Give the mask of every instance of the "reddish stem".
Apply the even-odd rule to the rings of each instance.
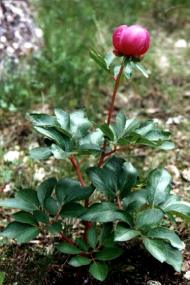
[[[75,169],[76,172],[81,185],[81,186],[85,186],[85,182],[83,178],[82,174],[80,170],[80,167],[76,158],[73,154],[72,156],[69,157],[71,158],[69,158],[72,164],[74,169]]]
[[[73,155],[71,156],[69,157],[71,158],[69,158],[76,172],[81,185],[82,186],[84,187],[85,186],[85,182],[82,175],[79,164],[75,156]],[[84,222],[85,228],[84,236],[86,240],[86,234],[87,230],[91,227],[91,223],[87,221]],[[89,199],[86,199],[85,202],[85,207],[88,208],[89,204]]]
[[[117,77],[115,81],[115,84],[112,96],[112,98],[110,106],[108,110],[107,124],[110,125],[111,120],[114,107],[115,100],[119,85],[121,76],[124,68],[124,63],[122,63]]]
[[[75,245],[74,241],[66,236],[62,233],[61,232],[61,236],[63,240],[70,244]]]
[[[107,124],[110,125],[112,117],[114,106],[115,100],[119,85],[121,77],[124,67],[124,62],[122,62],[119,72],[115,81],[114,89],[113,92],[110,106],[108,110]],[[116,151],[114,151],[109,154],[110,155],[105,154],[106,145],[106,141],[104,141],[102,152],[102,153],[99,160],[98,165],[98,167],[101,167],[103,165],[104,161],[105,155],[107,156],[111,155],[111,154]]]

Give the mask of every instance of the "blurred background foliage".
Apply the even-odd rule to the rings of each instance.
[[[178,92],[184,92],[190,87],[186,79],[189,75],[187,59],[190,53],[188,48],[179,53],[174,50],[174,42],[180,38],[188,39],[190,35],[190,16],[190,0],[166,0],[162,1],[152,0],[105,0],[29,0],[35,20],[44,32],[44,47],[38,52],[25,59],[13,70],[8,64],[4,72],[5,76],[1,80],[0,89],[1,107],[13,106],[12,110],[30,110],[34,104],[44,104],[61,106],[66,109],[71,109],[81,107],[88,107],[90,114],[94,112],[94,104],[96,104],[96,114],[101,110],[103,97],[111,92],[112,80],[109,80],[109,76],[99,69],[89,56],[90,47],[97,48],[104,53],[112,49],[111,40],[112,32],[115,26],[125,23],[129,25],[137,22],[145,26],[150,30],[152,38],[151,50],[146,56],[144,63],[151,73],[149,81],[137,75],[132,84],[133,92],[146,96],[153,94],[157,95],[161,94],[178,102]],[[168,108],[171,102],[167,102]],[[163,107],[167,107],[164,102]]]

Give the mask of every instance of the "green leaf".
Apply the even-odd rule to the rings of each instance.
[[[109,128],[108,124],[105,123],[105,124],[99,126],[100,130],[103,132],[104,136],[108,138],[109,140],[113,141],[114,139],[114,134],[110,127]]]
[[[59,208],[58,205],[57,201],[51,197],[50,197],[46,198],[46,199],[44,203],[45,209],[52,215],[56,215],[58,211]]]
[[[140,235],[140,232],[139,231],[124,227],[125,226],[119,225],[116,228],[114,237],[114,241],[120,242],[125,241],[131,240],[132,239]]]
[[[56,191],[55,189],[57,200],[58,200],[60,205],[62,205],[68,203],[72,201],[87,199],[93,192],[94,191],[92,187],[82,187],[78,181],[69,178],[66,178],[59,180],[56,186]]]
[[[5,229],[0,235],[7,238],[14,239],[19,243],[25,243],[29,241],[34,239],[39,233],[39,229],[30,225],[17,222],[13,222],[9,224],[8,225]]]
[[[158,149],[164,150],[168,151],[166,150],[171,150],[175,148],[175,144],[173,142],[169,141],[164,141],[163,144],[162,142],[160,146],[158,146]]]
[[[131,192],[127,194],[127,197],[123,199],[123,203],[126,210],[129,211],[133,211],[139,209],[145,205],[148,204],[147,197],[147,192],[144,190],[139,190],[137,191]]]
[[[143,66],[139,63],[135,62],[133,62],[133,64],[136,68],[138,70],[147,78],[149,77],[147,72]]]
[[[108,70],[110,67],[110,66],[116,57],[116,55],[111,51],[112,52],[108,52],[106,55],[104,60],[105,60],[107,68]]]
[[[90,56],[100,67],[106,71],[108,71],[108,69],[105,61],[103,56],[97,51],[95,49],[91,49],[90,52]]]
[[[45,160],[49,158],[52,154],[51,149],[48,147],[37,147],[31,150],[30,151],[30,155],[32,159],[37,160]]]
[[[150,227],[156,225],[160,223],[164,215],[162,211],[159,209],[147,209],[143,211],[137,213],[136,220],[136,226],[137,228]]]
[[[118,65],[114,67],[114,79],[116,80],[119,74],[121,67],[121,65]]]
[[[129,192],[134,185],[136,185],[137,180],[137,176],[138,174],[136,168],[129,162],[125,162],[122,167],[122,170],[119,177],[119,183],[121,186],[121,198],[122,198],[129,193]]]
[[[28,116],[33,125],[43,127],[50,127],[55,126],[57,125],[57,121],[55,116],[48,115],[46,114],[45,114],[32,113],[28,114]]]
[[[124,69],[124,74],[126,78],[126,79],[130,79],[131,78],[133,69],[132,68],[131,62],[128,61],[126,64],[125,68]]]
[[[70,136],[70,117],[68,113],[58,108],[56,108],[55,111],[55,113],[57,120],[61,127],[66,133],[67,134]]]
[[[178,272],[182,271],[181,270],[182,264],[182,255],[180,251],[174,248],[167,243],[163,241],[159,240],[153,240],[146,238],[143,241],[145,247],[149,252],[152,255],[158,260],[162,263],[165,262],[169,264]]]
[[[137,177],[137,171],[133,166],[131,163],[127,162],[120,158],[113,156],[111,159],[107,160],[103,168],[96,167],[92,167],[87,169],[87,173],[96,189],[102,192],[108,196],[113,198],[114,197],[120,193],[121,193],[121,197],[122,197],[127,194],[136,183]]]
[[[77,218],[79,217],[86,212],[86,210],[83,206],[78,203],[70,202],[72,203],[69,203],[63,206],[62,211],[61,209],[60,215],[63,217],[70,217]]]
[[[106,278],[108,274],[108,266],[106,264],[98,262],[94,262],[96,263],[91,264],[89,270],[90,274],[96,279],[100,281],[104,281]]]
[[[73,257],[72,257],[68,263],[70,263],[68,264],[74,267],[78,267],[86,265],[89,265],[91,263],[91,259],[90,259],[86,257],[80,256],[81,255]]]
[[[1,199],[0,202],[0,206],[2,207],[14,209],[18,209],[30,212],[31,211],[35,210],[37,208],[35,207],[29,203],[28,203],[17,197],[18,198],[5,199]]]
[[[177,216],[188,220],[189,222],[190,218],[190,203],[184,201],[173,199],[172,200],[172,196],[170,196],[168,200],[162,205],[161,206],[162,209],[165,213]]]
[[[59,222],[56,222],[48,226],[48,231],[52,234],[56,234],[62,231],[62,226],[61,222],[57,221]]]
[[[34,127],[36,131],[48,138],[52,140],[62,148],[67,151],[71,150],[70,149],[70,139],[65,135],[56,129],[52,127]]]
[[[44,205],[44,200],[49,197],[50,197],[55,187],[57,182],[56,178],[52,177],[52,178],[47,179],[42,182],[37,188],[37,196],[40,203],[43,208]]]
[[[81,238],[76,238],[75,241],[76,244],[82,251],[87,252],[88,252],[89,246],[86,242],[87,241],[85,241]]]
[[[166,200],[169,194],[171,182],[171,175],[165,169],[159,168],[158,169],[154,169],[149,175],[147,179],[147,186],[146,184],[147,194],[148,200],[151,205],[158,205]]]
[[[114,134],[115,138],[116,139],[120,139],[124,134],[126,122],[126,117],[124,113],[120,111],[116,116],[116,119],[115,124],[111,124],[111,127],[110,127]]]
[[[52,144],[51,147],[51,151],[55,158],[60,160],[64,160],[68,158],[70,156],[70,152],[67,152],[65,151],[57,145],[56,144]]]
[[[2,272],[1,270],[0,275],[0,285],[4,285],[3,284],[5,280],[5,272]]]
[[[59,251],[66,254],[80,254],[82,251],[80,249],[73,245],[65,242],[61,243],[60,243],[56,246]]]
[[[24,223],[32,225],[36,225],[37,222],[34,216],[30,213],[24,212],[25,211],[20,211],[14,214],[13,215],[14,220],[21,223]]]
[[[97,238],[96,227],[94,224],[89,230],[88,228],[87,235],[87,241],[91,248],[95,249],[97,244]]]
[[[118,211],[115,205],[109,202],[102,202],[100,203],[96,203],[92,205],[92,206],[88,208],[87,212],[80,217],[83,220],[98,222],[103,222],[101,223],[109,222],[117,220],[121,220],[127,222],[128,222],[128,220],[124,213],[123,213],[120,211]]]
[[[49,221],[49,217],[43,212],[39,210],[37,210],[33,212],[33,214],[35,218],[38,222],[41,222],[47,224]]]
[[[18,191],[15,196],[16,196],[16,200],[17,198],[23,200],[25,202],[30,204],[35,210],[39,208],[40,204],[37,196],[37,192],[35,190],[29,189],[23,189],[19,191]]]
[[[121,248],[117,247],[106,247],[104,248],[97,253],[96,252],[95,258],[102,261],[106,261],[115,259],[121,255],[122,255],[123,251]]]
[[[73,112],[70,115],[70,131],[73,137],[78,139],[83,137],[87,135],[89,129],[92,125],[92,124],[85,115],[84,111],[80,110]]]
[[[104,223],[101,228],[101,232],[99,240],[100,245],[104,247],[114,247],[115,245],[114,239],[113,224],[114,223],[110,222],[108,223]]]
[[[170,230],[166,228],[160,227],[157,228],[151,229],[152,230],[148,231],[147,236],[151,238],[163,239],[169,242],[174,247],[180,250],[184,249],[185,248],[184,241],[183,243],[175,232]]]

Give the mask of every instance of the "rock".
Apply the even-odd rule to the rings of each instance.
[[[159,281],[149,280],[147,283],[147,285],[162,285]]]
[[[182,172],[182,176],[186,181],[190,182],[190,168],[186,169],[185,168]]]
[[[8,152],[4,154],[4,161],[9,162],[13,162],[18,160],[20,156],[20,152],[16,150],[12,150],[8,151]]]
[[[190,271],[188,271],[184,274],[184,278],[190,281]]]
[[[187,41],[184,39],[180,39],[176,41],[174,45],[175,48],[187,48]]]
[[[13,62],[17,64],[21,56],[25,56],[30,53],[35,51],[42,47],[43,43],[43,33],[41,29],[37,27],[31,14],[29,2],[28,0],[1,0],[0,3],[0,65],[5,64],[7,57]],[[5,72],[3,68],[1,68],[0,72]]]

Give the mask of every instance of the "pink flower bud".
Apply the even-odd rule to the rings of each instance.
[[[148,31],[146,29],[139,25],[125,26],[127,25],[121,25],[114,30],[113,35],[113,45],[115,49],[114,52],[116,55],[129,56],[138,57],[146,53],[149,48],[150,44],[150,35]]]

